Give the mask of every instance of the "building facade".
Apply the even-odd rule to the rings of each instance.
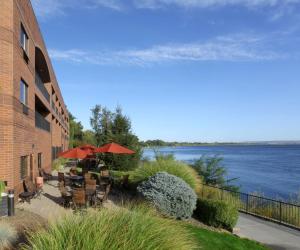
[[[60,150],[66,150],[68,146],[69,128],[69,116],[46,49],[30,0],[0,0],[0,180],[5,181],[8,188],[14,188],[16,193],[23,191],[23,181],[28,175],[33,181],[38,174],[39,167],[50,173],[52,163]]]

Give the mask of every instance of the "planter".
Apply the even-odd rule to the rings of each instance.
[[[8,198],[7,200],[8,194],[6,193],[1,193],[0,209],[0,217],[8,216]]]

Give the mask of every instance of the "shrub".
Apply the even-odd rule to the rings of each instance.
[[[63,169],[65,164],[68,162],[68,159],[62,158],[58,158],[54,160],[52,164],[52,170],[54,170],[59,171]]]
[[[73,215],[67,217],[58,223],[51,225],[48,229],[39,231],[30,235],[29,240],[29,245],[23,247],[23,249],[44,250],[79,249],[92,250],[96,249],[107,250],[127,249],[130,250],[144,250],[159,249],[166,250],[179,249],[183,250],[196,249],[196,244],[191,233],[178,222],[158,217],[155,212],[146,207],[135,206],[130,208],[120,208],[102,209],[99,211],[89,211],[85,216]]]
[[[231,203],[228,203],[224,201],[216,200],[202,199],[198,199],[197,202],[197,207],[194,213],[197,218],[206,224],[215,227],[219,227],[223,228],[227,230],[232,230],[235,225],[236,225],[238,218],[238,211],[236,207]]]
[[[154,204],[157,209],[164,214],[180,219],[190,218],[196,206],[196,202],[197,198],[195,193],[191,187],[181,179],[173,175],[171,175],[165,172],[160,172],[151,177],[146,181],[140,184],[137,189],[139,193],[143,196],[149,201]]]
[[[17,238],[17,232],[8,224],[4,222],[1,222],[0,225],[0,249],[9,249]]]
[[[154,175],[159,172],[166,172],[170,174],[178,177],[185,181],[192,188],[198,193],[201,188],[201,180],[199,176],[195,170],[189,166],[182,162],[177,161],[171,158],[157,158],[157,161],[147,162],[143,164],[133,172],[132,178],[133,182],[139,183],[146,180],[150,177]]]

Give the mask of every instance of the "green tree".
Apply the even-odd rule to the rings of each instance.
[[[90,119],[90,124],[92,128],[95,135],[97,146],[100,146],[108,142],[111,137],[112,127],[112,113],[105,107],[101,107],[100,105],[96,105],[92,110],[91,108],[92,115]]]
[[[137,152],[132,155],[105,154],[100,156],[104,161],[109,168],[117,170],[130,170],[136,168],[142,156],[142,152],[139,140],[137,136],[132,133],[131,126],[131,122],[129,118],[125,115],[123,115],[121,107],[117,107],[115,111],[111,111],[104,107],[99,106],[101,105],[97,105],[91,110],[92,114],[90,121],[92,129],[95,134],[97,145],[100,146],[107,143],[114,142],[126,147]]]
[[[83,127],[81,123],[82,122],[77,122],[75,117],[69,112],[69,119],[70,133],[69,144],[69,148],[73,148],[78,146],[82,144],[83,136]]]
[[[81,144],[86,144],[97,145],[95,134],[92,130],[87,130],[83,131],[83,143]]]
[[[227,169],[222,165],[223,159],[222,157],[216,156],[211,157],[203,156],[200,159],[196,160],[192,166],[197,171],[199,175],[203,177],[203,180],[205,184],[224,188],[236,191],[240,190],[238,186],[232,184],[232,182],[236,180],[238,178],[229,179],[225,178],[227,177]]]

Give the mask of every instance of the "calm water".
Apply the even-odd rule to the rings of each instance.
[[[247,146],[217,146],[185,147],[163,147],[158,150],[165,154],[173,153],[176,159],[190,163],[204,155],[221,155],[224,159],[223,165],[227,168],[229,178],[239,177],[236,183],[241,186],[241,190],[248,193],[258,191],[269,197],[278,198],[278,197],[287,198],[291,195],[297,195],[300,191],[300,145],[251,145]],[[154,154],[152,149],[145,149],[144,156],[153,158]]]

